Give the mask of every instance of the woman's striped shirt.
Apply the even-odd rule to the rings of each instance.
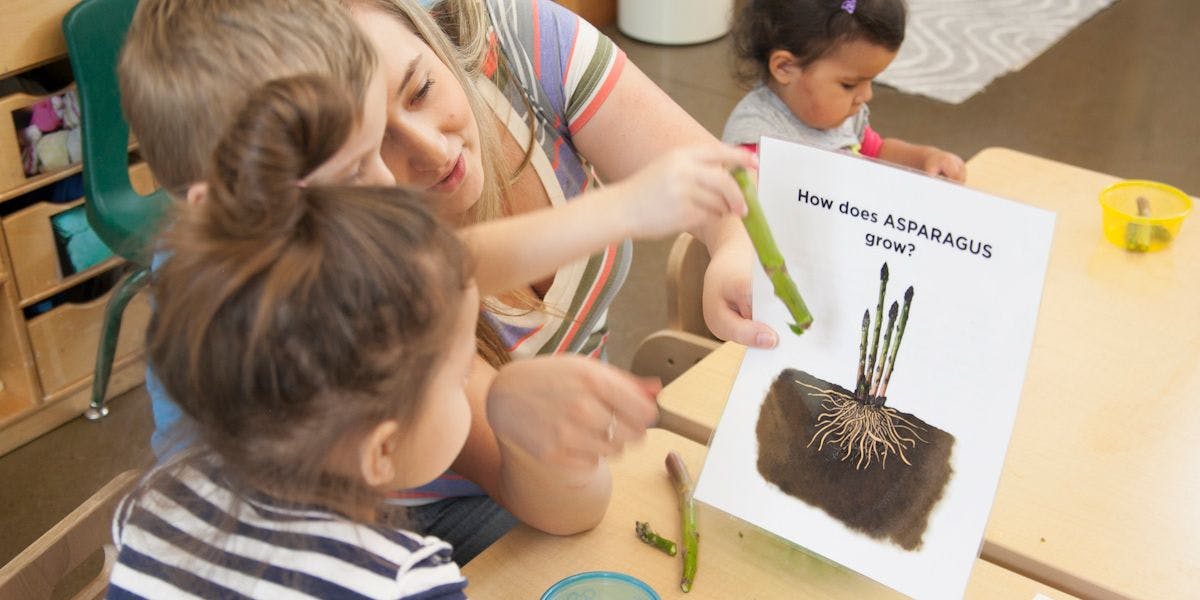
[[[609,96],[626,62],[625,54],[608,38],[583,19],[549,0],[487,0],[495,48],[502,54],[506,68],[487,71],[493,86],[485,86],[485,96],[517,140],[529,140],[527,118],[531,109],[537,122],[535,151],[531,164],[549,195],[553,206],[559,206],[599,183],[590,166],[576,149],[571,137],[585,125]],[[560,268],[543,299],[546,311],[498,310],[486,315],[515,358],[567,352],[601,357],[607,336],[607,309],[626,277],[632,254],[632,244],[626,239],[591,257]]]

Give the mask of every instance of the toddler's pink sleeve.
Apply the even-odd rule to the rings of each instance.
[[[862,155],[875,158],[879,155],[883,142],[883,138],[867,124],[864,130],[861,142],[860,151]]]
[[[758,152],[758,144],[748,143],[743,144],[739,144],[739,147],[747,150],[751,152],[757,156]]]

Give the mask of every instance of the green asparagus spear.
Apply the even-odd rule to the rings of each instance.
[[[1127,224],[1126,229],[1126,249],[1135,252],[1145,252],[1149,250],[1152,231],[1151,226],[1139,220],[1134,220]],[[1139,218],[1149,217],[1150,213],[1149,201],[1145,197],[1139,196],[1136,200],[1136,204],[1137,214]]]
[[[690,591],[696,574],[698,555],[698,534],[696,528],[696,511],[693,496],[694,488],[691,476],[680,456],[675,451],[669,451],[665,461],[667,470],[679,497],[682,521],[683,555],[683,569],[680,584],[681,590],[686,593]]]
[[[644,542],[659,549],[670,556],[675,556],[677,553],[677,547],[675,542],[662,537],[651,529],[648,522],[635,521],[635,531],[640,539]]]
[[[811,325],[813,319],[794,282],[788,274],[784,260],[775,242],[758,199],[756,190],[747,171],[739,167],[732,172],[745,198],[748,208],[747,215],[743,218],[743,222],[759,258],[761,265],[773,284],[775,294],[787,307],[795,322],[789,325],[793,332],[799,335]]]

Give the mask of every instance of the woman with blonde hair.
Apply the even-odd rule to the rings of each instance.
[[[623,181],[659,155],[684,147],[719,145],[718,141],[640,72],[614,43],[581,18],[550,0],[444,0],[427,11],[412,0],[343,0],[375,47],[389,98],[387,126],[381,156],[398,183],[426,189],[443,217],[459,225],[561,205],[601,184]],[[506,354],[517,357],[566,352],[602,357],[607,336],[607,309],[623,281],[632,255],[628,240],[582,261],[559,269],[553,277],[521,290],[488,299],[484,318]],[[438,535],[451,539],[462,556],[487,543],[473,544],[446,530],[467,523],[470,536],[483,539],[503,532],[507,516],[480,495],[485,491],[506,506],[504,477],[498,475],[494,437],[483,419],[478,419],[454,473],[406,496],[406,502],[425,505],[413,513]],[[737,218],[731,217],[691,232],[708,246],[712,259],[705,276],[704,311],[708,325],[718,337],[757,347],[774,347],[777,336],[768,326],[751,320],[750,278],[754,252]],[[544,410],[529,414],[528,432],[545,432],[543,460],[554,461],[568,441],[554,438],[555,424],[569,418],[570,404],[547,402]],[[736,189],[724,166],[716,163],[703,177],[712,188]],[[493,376],[497,360],[477,359],[472,381],[485,382]],[[539,525],[537,515],[519,514],[521,520],[552,531],[555,524]],[[476,393],[477,414],[486,410]]]

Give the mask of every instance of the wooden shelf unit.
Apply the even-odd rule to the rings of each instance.
[[[50,173],[24,177],[12,113],[29,106],[41,97],[20,93],[0,97],[0,223],[0,455],[7,452],[82,414],[90,402],[92,375],[106,301],[113,291],[79,303],[63,302],[33,316],[33,308],[79,286],[92,285],[99,276],[114,279],[125,263],[114,256],[78,273],[63,274],[50,218],[87,201],[84,197],[67,203],[34,202],[15,211],[4,204],[48,187],[83,170],[78,164]],[[0,80],[66,57],[66,48],[61,32],[61,19],[78,0],[5,0],[5,18],[0,20]],[[108,392],[110,398],[144,383],[143,335],[151,310],[145,293],[136,295],[125,312]],[[138,191],[146,194],[156,187],[145,165],[131,166],[131,180]]]

